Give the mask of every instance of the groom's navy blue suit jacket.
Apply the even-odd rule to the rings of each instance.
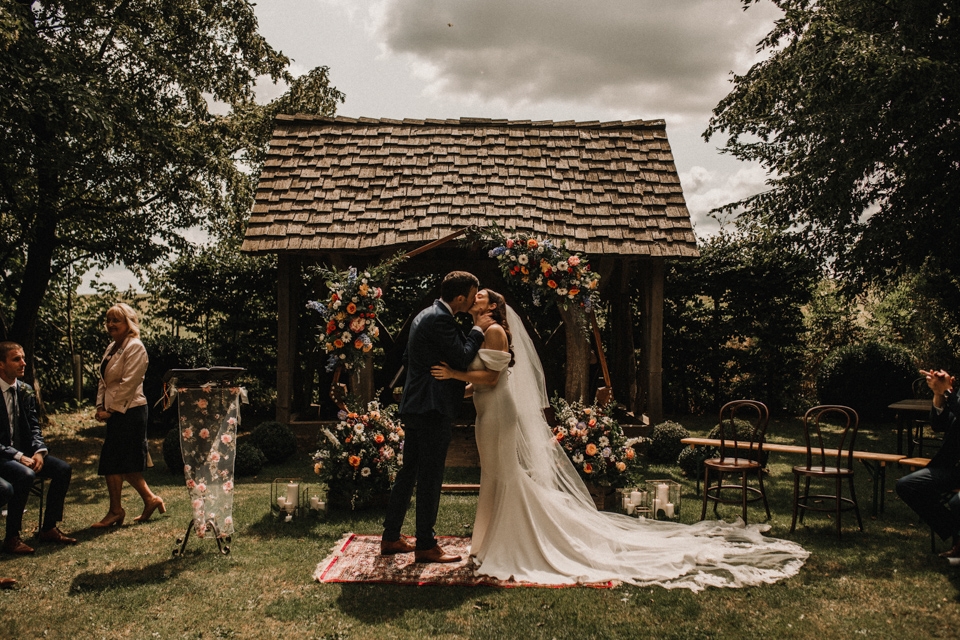
[[[466,370],[483,341],[483,333],[475,327],[466,337],[453,316],[440,300],[436,300],[433,305],[420,312],[412,323],[404,358],[406,369],[406,380],[400,405],[400,414],[424,414],[436,411],[450,419],[455,418],[463,399],[465,383],[453,379],[437,380],[430,374],[430,367],[445,361],[453,369]]]

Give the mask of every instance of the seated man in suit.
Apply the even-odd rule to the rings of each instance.
[[[0,507],[7,505],[12,498],[14,493],[12,485],[0,477]],[[0,589],[8,589],[14,587],[17,583],[16,579],[0,577]]]
[[[76,540],[63,534],[56,525],[63,517],[64,502],[71,478],[72,470],[69,464],[48,454],[40,428],[36,402],[32,387],[18,380],[25,372],[25,358],[23,349],[18,343],[0,341],[0,394],[3,398],[3,409],[0,413],[0,477],[12,486],[13,494],[9,502],[6,523],[6,534],[2,547],[3,552],[15,554],[30,554],[35,550],[23,542],[20,536],[23,514],[30,490],[37,477],[49,478],[51,482],[48,493],[44,521],[37,536],[38,540],[64,544],[75,544]]]
[[[952,536],[954,544],[951,550],[940,555],[950,559],[960,559],[960,510],[955,497],[951,498],[949,505],[943,503],[944,494],[960,489],[960,400],[954,378],[944,370],[936,371],[921,371],[934,394],[930,422],[936,429],[944,431],[943,445],[925,468],[904,476],[897,482],[896,491],[903,501],[921,517],[943,541]]]

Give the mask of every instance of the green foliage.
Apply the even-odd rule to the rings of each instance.
[[[655,426],[652,431],[647,449],[647,456],[651,462],[674,463],[685,446],[680,442],[682,438],[690,437],[690,433],[681,424],[671,421],[666,421]]]
[[[701,257],[695,261],[673,264],[668,268],[664,304],[664,404],[680,412],[711,412],[731,399],[746,397],[760,400],[777,412],[792,410],[803,395],[804,345],[805,330],[802,306],[808,302],[819,275],[818,265],[809,255],[794,248],[789,232],[745,225],[701,241]]]
[[[695,478],[703,476],[703,461],[715,457],[718,453],[718,449],[711,447],[684,447],[677,458],[676,463],[687,478]]]
[[[252,430],[248,437],[248,442],[260,449],[263,453],[268,463],[281,464],[297,451],[297,442],[296,437],[287,425],[274,421],[268,421],[260,424]]]
[[[850,345],[837,350],[823,362],[816,382],[818,396],[822,404],[836,404],[849,406],[856,410],[862,420],[877,420],[888,416],[887,405],[900,399],[912,397],[912,381],[918,377],[917,369],[908,352],[901,347],[873,342],[859,345]]]
[[[234,470],[235,477],[239,477],[256,476],[261,471],[267,460],[263,452],[258,447],[245,440],[237,442],[236,455]]]
[[[137,271],[169,255],[190,250],[182,232],[200,226],[238,245],[275,115],[282,110],[332,115],[344,96],[330,85],[325,66],[294,80],[286,71],[289,60],[260,37],[252,3],[233,0],[185,0],[173,3],[138,3],[54,2],[6,3],[0,16],[0,63],[5,87],[0,98],[0,228],[0,273],[4,273],[4,299],[0,312],[0,337],[22,342],[32,362],[39,315],[51,285],[72,265],[121,263]],[[265,107],[254,102],[254,83],[265,78],[290,82],[290,92]],[[227,344],[226,353],[258,353],[276,340],[264,340],[258,349],[238,349],[236,341]]]
[[[888,280],[922,264],[927,255],[938,256],[953,272],[960,273],[955,243],[960,227],[955,205],[960,198],[960,128],[956,119],[960,106],[960,5],[926,0],[823,0],[816,2],[772,1],[785,11],[759,46],[762,59],[743,76],[734,76],[734,90],[719,103],[704,137],[725,134],[725,150],[741,160],[758,162],[773,173],[768,190],[725,207],[732,212],[745,207],[749,216],[779,226],[790,226],[803,230],[802,245],[826,258],[835,257],[834,266],[842,275],[861,282]]]
[[[184,463],[182,454],[179,429],[175,427],[168,431],[163,441],[162,450],[163,459],[168,469],[171,473],[183,473]]]

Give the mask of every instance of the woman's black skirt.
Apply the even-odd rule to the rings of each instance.
[[[129,473],[143,472],[146,467],[147,443],[147,421],[148,409],[146,405],[129,408],[125,414],[113,413],[106,423],[106,434],[101,453],[98,474],[102,476]]]

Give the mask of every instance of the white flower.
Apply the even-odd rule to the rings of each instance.
[[[327,428],[322,428],[322,432],[327,438],[335,447],[339,447],[340,443],[331,431]]]
[[[341,339],[346,343],[350,342],[352,339],[352,334],[348,331],[346,331],[342,334]]]
[[[557,271],[566,272],[569,266],[566,260],[563,260],[558,263],[557,262],[556,269]]]
[[[559,296],[563,296],[567,294],[568,292],[566,288],[561,287],[556,290]]]
[[[362,477],[369,477],[371,473],[371,469],[368,467],[363,467],[360,472]]]
[[[598,444],[602,447],[607,447],[609,444],[609,439],[605,436],[603,436],[598,439]]]
[[[529,261],[528,255],[522,254],[518,256],[517,260],[519,264],[523,265],[527,265]]]
[[[583,462],[583,455],[579,453],[578,453],[573,456],[572,455],[572,460],[575,464],[579,464]]]

